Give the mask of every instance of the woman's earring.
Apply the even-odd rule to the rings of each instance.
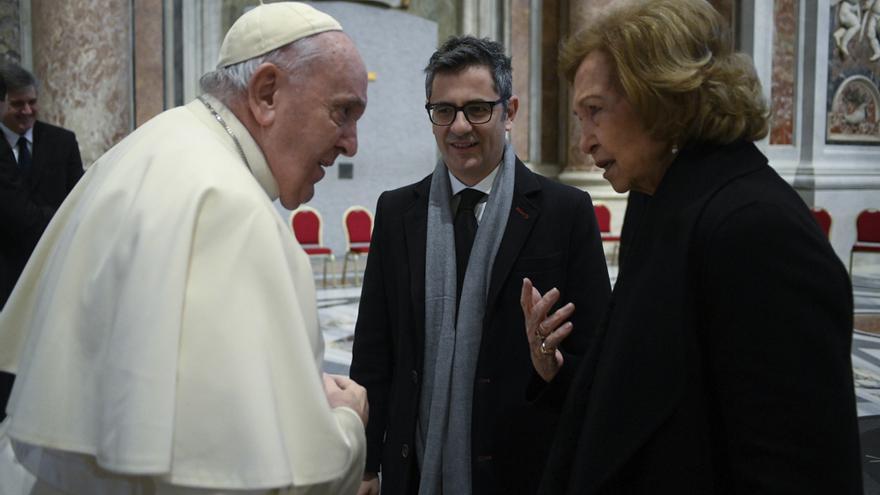
[[[679,150],[678,145],[674,143],[673,143],[670,150],[671,154],[676,155],[678,154]]]

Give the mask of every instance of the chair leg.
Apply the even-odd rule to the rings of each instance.
[[[849,273],[852,280],[853,273],[852,270],[853,261],[854,251],[851,251],[849,262]]]
[[[325,256],[323,260],[323,269],[322,286],[325,290],[327,287],[327,265],[329,258],[329,256]]]
[[[355,253],[353,257],[353,263],[354,267],[353,268],[354,272],[355,286],[356,286],[360,285],[361,281],[359,278],[359,265],[358,267],[359,259],[359,254]]]
[[[341,286],[345,286],[346,281],[347,267],[350,254],[348,251],[345,255],[344,259],[342,275],[341,282]]]

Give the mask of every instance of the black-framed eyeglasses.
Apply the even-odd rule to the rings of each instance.
[[[445,103],[429,103],[425,105],[427,111],[432,124],[440,126],[450,126],[455,120],[459,111],[463,112],[466,119],[470,124],[482,124],[491,120],[495,106],[508,100],[510,98],[502,98],[495,101],[478,101],[470,102],[462,106],[457,106]]]

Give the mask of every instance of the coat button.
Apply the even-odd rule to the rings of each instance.
[[[407,458],[408,457],[409,449],[408,444],[403,444],[401,450],[401,455],[403,458]]]
[[[419,380],[418,372],[416,370],[412,370],[411,373],[411,377],[412,381],[414,384],[418,384]]]

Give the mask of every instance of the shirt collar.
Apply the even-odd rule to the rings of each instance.
[[[0,128],[6,140],[9,144],[11,148],[16,148],[18,140],[20,135],[10,129],[4,124],[0,121]],[[24,133],[24,135],[27,141],[33,146],[33,126]]]
[[[486,195],[487,198],[490,193],[493,183],[499,169],[498,164],[483,180],[473,186],[467,186],[458,179],[447,169],[449,176],[453,197],[465,188],[470,188],[478,190]]]
[[[250,134],[247,129],[228,107],[212,96],[205,94],[200,97],[207,101],[231,130],[240,145],[248,164],[242,164],[249,167],[253,176],[272,201],[279,197],[279,191],[277,183],[259,146]],[[195,115],[205,122],[207,127],[220,137],[232,154],[239,158],[239,151],[233,139],[222,125],[212,114],[205,104],[197,99],[186,105]]]

